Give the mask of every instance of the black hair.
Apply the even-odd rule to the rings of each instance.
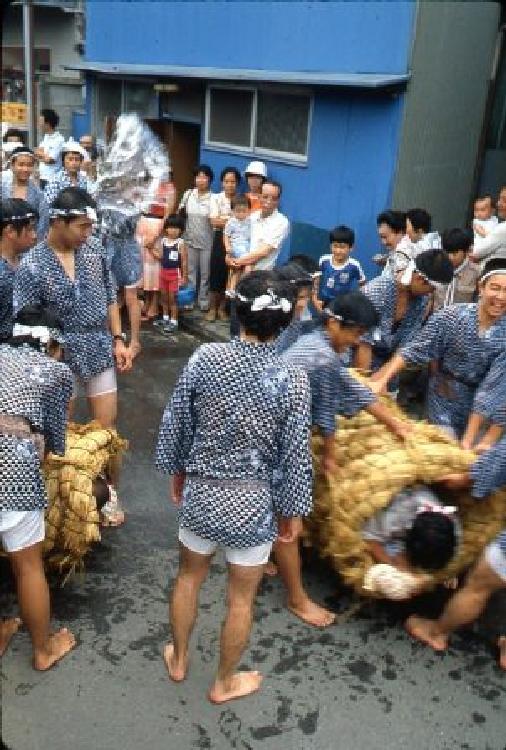
[[[484,193],[486,194],[479,195],[475,197],[474,202],[475,203],[479,201],[490,200],[492,208],[493,207],[495,206],[495,202],[493,196],[489,193]]]
[[[405,233],[406,229],[406,216],[404,212],[393,210],[387,210],[380,213],[377,217],[377,224],[378,228],[383,223],[390,227],[394,231],[398,233],[401,232]]]
[[[415,259],[416,270],[419,271],[431,281],[443,284],[447,284],[452,281],[454,273],[454,268],[446,252],[441,249],[427,250],[419,254]]]
[[[472,233],[468,230],[459,228],[445,229],[442,234],[442,248],[448,253],[463,251],[468,252],[473,242]]]
[[[421,230],[427,233],[431,231],[432,225],[432,217],[424,208],[414,208],[406,211],[406,218],[410,220],[412,226],[415,231]]]
[[[278,198],[280,198],[282,193],[282,186],[280,182],[276,180],[268,178],[264,180],[262,187],[266,185],[270,185],[276,187],[278,192]]]
[[[333,314],[342,318],[341,323],[342,327],[347,327],[358,326],[367,330],[371,329],[378,325],[380,318],[379,314],[376,308],[367,296],[359,291],[353,291],[339,295],[327,305],[327,309]]]
[[[24,144],[25,142],[25,134],[20,129],[14,128],[8,128],[3,137],[3,143],[7,143],[9,138],[15,137]]]
[[[30,327],[41,326],[56,330],[61,334],[63,331],[63,324],[56,314],[50,309],[37,302],[36,304],[28,305],[18,311],[14,319],[14,323]],[[40,340],[29,336],[11,336],[6,342],[12,346],[19,346],[26,344],[39,351],[43,351],[45,347]]]
[[[429,512],[422,512],[417,515],[411,527],[406,534],[405,543],[406,556],[411,565],[426,571],[435,571],[440,570],[446,566],[454,555],[457,544],[457,536],[454,522],[450,517],[442,513],[433,511]]]
[[[241,175],[238,169],[232,166],[227,166],[221,170],[220,177],[220,182],[223,181],[224,177],[229,173],[233,174],[236,179],[237,184],[239,185],[241,181]]]
[[[284,327],[290,323],[292,316],[292,310],[285,312],[280,309],[266,309],[254,312],[250,309],[254,299],[271,291],[278,297],[283,297],[286,291],[285,286],[280,280],[275,272],[259,270],[246,274],[238,283],[236,291],[237,295],[244,297],[247,301],[236,300],[236,310],[239,323],[246,333],[255,336],[261,341],[267,341],[276,337]]]
[[[82,188],[76,187],[67,187],[60,191],[51,205],[51,208],[65,210],[72,210],[85,212],[87,207],[96,209],[96,202],[87,191]],[[67,224],[77,216],[70,215],[68,216],[61,217]]]
[[[185,222],[184,218],[177,214],[171,214],[164,219],[163,227],[163,231],[169,227],[174,227],[180,229],[181,233],[183,233],[185,228]]]
[[[199,173],[205,174],[208,178],[210,184],[214,181],[214,173],[210,166],[203,164],[199,164],[193,171],[193,177],[195,178]]]
[[[291,262],[296,264],[308,273],[311,274],[317,273],[319,270],[319,265],[317,261],[313,258],[305,254],[296,254],[291,256],[290,261]]]
[[[481,278],[488,273],[493,272],[501,273],[506,275],[506,258],[502,258],[498,257],[489,259],[485,264],[482,270],[480,277]]]
[[[52,109],[47,108],[40,110],[40,114],[45,122],[50,125],[53,129],[56,128],[59,122],[59,117],[57,113]]]
[[[330,231],[329,235],[329,239],[331,243],[342,243],[352,247],[355,241],[355,235],[354,231],[350,228],[344,225],[339,225]]]
[[[289,286],[293,297],[295,291],[301,288],[312,287],[313,279],[310,273],[309,273],[298,264],[292,260],[274,270],[280,280]]]
[[[251,202],[248,196],[244,194],[238,194],[231,199],[231,208],[233,209],[240,206],[251,208]]]
[[[33,206],[23,199],[15,198],[2,200],[0,206],[0,224],[2,232],[7,225],[12,225],[19,236],[23,228],[28,227],[32,220],[38,219],[38,212]]]
[[[17,156],[22,155],[30,155],[35,160],[35,155],[33,151],[28,147],[23,145],[24,146],[19,146],[12,150],[10,157],[11,162],[15,160]]]

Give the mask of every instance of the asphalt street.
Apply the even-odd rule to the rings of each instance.
[[[119,428],[131,442],[120,489],[128,517],[123,528],[103,530],[103,539],[86,561],[86,572],[69,580],[62,589],[57,578],[51,578],[54,624],[68,626],[77,634],[78,646],[70,656],[48,673],[37,673],[31,669],[28,634],[18,632],[4,658],[1,673],[3,740],[11,750],[186,750],[195,748],[219,750],[377,750],[506,750],[506,675],[496,667],[492,639],[500,621],[506,622],[505,598],[496,598],[481,626],[455,636],[448,652],[441,656],[410,640],[402,626],[403,617],[415,608],[437,613],[445,593],[403,607],[368,603],[350,616],[351,597],[328,569],[310,558],[304,572],[309,592],[341,613],[343,621],[322,632],[304,625],[285,610],[280,580],[266,579],[258,598],[251,644],[244,657],[244,666],[261,669],[265,677],[261,693],[217,708],[205,699],[217,661],[218,637],[224,602],[224,561],[218,554],[202,593],[199,619],[194,636],[190,675],[185,683],[175,686],[168,679],[160,653],[168,637],[167,595],[177,567],[176,514],[167,497],[167,481],[153,470],[152,455],[161,413],[177,374],[198,342],[184,332],[170,341],[150,332],[144,336],[144,350],[133,373],[121,379]],[[16,604],[8,565],[0,560],[2,614],[16,614]]]

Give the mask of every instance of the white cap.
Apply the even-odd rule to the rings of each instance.
[[[267,171],[265,163],[261,161],[251,161],[246,168],[244,174],[246,175],[250,174],[260,176],[267,179]]]
[[[83,159],[89,158],[86,150],[76,141],[72,139],[70,139],[62,145],[62,154],[67,153],[77,153],[81,155]]]

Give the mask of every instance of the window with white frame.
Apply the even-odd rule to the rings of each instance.
[[[206,145],[212,148],[233,150],[303,163],[307,162],[312,102],[311,96],[306,93],[290,93],[273,89],[253,88],[210,85],[207,90],[206,101]]]

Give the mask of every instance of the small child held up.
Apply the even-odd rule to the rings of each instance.
[[[474,242],[474,248],[479,249],[480,245],[490,232],[497,226],[498,222],[497,216],[494,215],[494,203],[491,195],[485,195],[477,198],[474,203],[474,216],[473,220]]]
[[[250,265],[242,268],[234,268],[233,261],[242,257],[250,252],[251,227],[250,216],[250,199],[245,195],[238,195],[231,200],[232,216],[227,222],[225,226],[223,235],[226,255],[226,260],[229,271],[227,286],[227,292],[230,293],[235,291],[237,284],[242,276],[252,270]]]
[[[434,294],[434,311],[455,303],[469,303],[475,301],[480,272],[480,268],[468,258],[473,240],[470,231],[456,228],[443,231],[442,238],[442,247],[447,254],[454,268],[454,275],[452,281],[447,285],[437,285]]]
[[[158,246],[154,251],[155,256],[161,260],[160,281],[160,286],[163,317],[161,321],[155,321],[162,329],[163,333],[169,333],[178,329],[178,313],[177,296],[180,285],[186,285],[188,281],[188,263],[186,246],[181,236],[184,230],[184,220],[178,214],[171,214],[165,220],[163,226],[163,236]]]
[[[346,226],[340,225],[333,229],[329,236],[331,253],[321,256],[319,264],[321,274],[319,282],[319,291],[318,296],[322,307],[326,306],[339,295],[352,291],[365,284],[366,278],[359,262],[349,257],[354,245],[355,238],[354,231]]]

